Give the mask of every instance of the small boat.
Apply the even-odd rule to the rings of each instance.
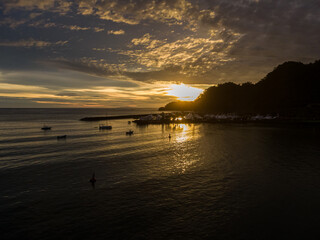
[[[51,130],[51,127],[49,126],[44,125],[41,129],[42,130]]]
[[[67,135],[59,135],[61,136],[57,136],[58,141],[60,139],[66,139]]]
[[[108,121],[106,121],[106,124],[99,124],[99,130],[111,130],[112,128],[112,126],[110,125],[108,125]],[[107,112],[106,115],[107,117]]]
[[[100,124],[99,126],[99,130],[111,130],[112,128],[112,126],[110,125],[106,125]]]
[[[91,177],[90,181],[93,185],[96,181],[95,174],[95,173],[93,173],[92,178]]]
[[[132,135],[134,133],[132,132],[134,131],[130,130],[126,132],[126,135]]]

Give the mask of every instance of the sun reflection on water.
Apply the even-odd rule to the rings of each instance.
[[[170,124],[167,129],[171,132],[172,138],[170,141],[172,145],[175,149],[171,169],[175,174],[183,174],[189,169],[194,166],[200,161],[199,157],[195,155],[191,152],[187,150],[194,147],[194,141],[198,136],[200,134],[195,131],[195,124]]]
[[[186,141],[190,140],[192,136],[190,132],[191,127],[189,125],[185,124],[176,124],[173,129],[180,132],[176,134],[175,141],[178,143],[186,142]]]

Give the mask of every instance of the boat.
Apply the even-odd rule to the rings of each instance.
[[[113,126],[109,125],[100,124],[99,126],[99,130],[110,130],[113,128],[111,127]]]
[[[130,130],[126,132],[126,135],[132,135],[134,133],[132,132],[134,131]]]
[[[99,130],[111,130],[112,128],[112,126],[110,125],[108,125],[108,121],[106,121],[106,124],[99,124]],[[107,117],[107,114],[106,115]]]
[[[95,174],[95,173],[93,173],[92,178],[91,177],[90,181],[93,185],[96,181]]]
[[[67,135],[59,135],[61,136],[57,136],[58,141],[60,139],[66,139]]]
[[[51,130],[51,127],[49,126],[44,125],[41,129],[42,130]]]

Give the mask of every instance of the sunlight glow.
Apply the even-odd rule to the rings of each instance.
[[[174,143],[177,151],[177,153],[173,156],[174,172],[175,173],[183,174],[184,173],[194,165],[195,165],[199,162],[200,158],[198,156],[190,154],[182,154],[180,153],[185,151],[183,150],[189,145],[192,138],[199,137],[199,134],[195,133],[195,125],[193,124],[173,124],[170,126],[172,133],[171,131],[172,139],[172,143]]]
[[[176,134],[174,134],[175,138],[175,141],[178,143],[182,143],[188,141],[192,136],[190,131],[191,129],[191,125],[183,124],[173,124],[169,127],[171,128],[173,132],[176,132]],[[194,128],[194,125],[193,126]]]
[[[203,91],[203,89],[192,87],[188,86],[184,84],[172,84],[171,86],[170,84],[170,88],[167,92],[167,96],[168,95],[174,96],[178,98],[178,100],[187,101],[192,101],[196,99]]]

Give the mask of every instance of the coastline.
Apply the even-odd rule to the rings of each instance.
[[[80,121],[100,121],[107,120],[130,119],[136,119],[132,121],[138,125],[147,125],[152,124],[156,125],[167,124],[187,124],[198,123],[225,124],[236,123],[236,124],[240,123],[247,124],[251,123],[272,124],[294,124],[315,125],[320,125],[320,120],[318,119],[298,118],[280,117],[269,119],[264,118],[260,119],[252,119],[252,116],[244,116],[236,118],[216,119],[218,118],[205,119],[207,118],[195,119],[178,119],[174,118],[154,119],[145,119],[149,116],[153,116],[155,117],[160,115],[154,114],[135,114],[133,115],[127,115],[109,116],[85,117],[80,119]],[[172,116],[175,116],[176,113],[171,113]]]
[[[269,120],[193,120],[171,121],[156,121],[136,120],[132,121],[138,125],[147,125],[151,124],[155,125],[168,124],[197,124],[201,123],[218,124],[281,124],[279,125],[286,124],[290,125],[293,124],[314,125],[320,125],[320,120],[316,120],[296,119],[273,119]]]
[[[80,121],[97,121],[108,120],[125,119],[137,119],[141,117],[146,117],[144,116],[153,115],[151,114],[135,114],[133,115],[126,115],[110,116],[105,116],[89,117],[85,117],[80,119]]]

